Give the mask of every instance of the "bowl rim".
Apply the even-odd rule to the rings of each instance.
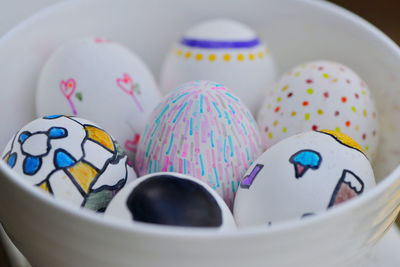
[[[313,226],[325,222],[338,215],[356,209],[365,202],[369,202],[375,198],[386,190],[400,179],[400,165],[393,169],[389,175],[377,184],[377,186],[371,190],[332,209],[322,212],[316,216],[312,216],[302,220],[293,219],[281,222],[271,227],[264,225],[260,225],[242,228],[237,231],[219,231],[197,228],[186,228],[170,226],[162,226],[137,222],[133,223],[115,218],[102,216],[90,210],[78,209],[71,204],[63,201],[57,201],[51,196],[43,192],[38,188],[33,186],[26,181],[19,175],[11,169],[2,161],[0,161],[0,175],[4,176],[10,183],[47,205],[60,210],[70,216],[91,223],[110,228],[116,231],[123,231],[129,233],[141,234],[158,238],[178,238],[188,240],[193,238],[200,239],[231,239],[246,238],[269,234],[273,235],[290,231],[298,231],[304,228]],[[347,20],[361,28],[380,41],[388,50],[395,51],[400,61],[400,49],[397,44],[375,26],[359,16],[335,4],[324,1],[290,0],[304,5],[313,6],[324,11]],[[97,0],[72,0],[58,3],[45,8],[17,24],[0,38],[0,48],[6,44],[9,39],[42,18],[54,12],[64,9],[73,9],[85,3],[95,2]]]

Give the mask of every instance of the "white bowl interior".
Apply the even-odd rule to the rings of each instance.
[[[11,136],[26,123],[35,118],[34,97],[37,80],[41,67],[54,49],[66,40],[90,36],[102,36],[123,43],[140,55],[158,78],[161,65],[168,50],[184,30],[197,23],[208,18],[227,17],[239,20],[253,27],[268,45],[278,64],[280,73],[300,63],[312,60],[323,59],[338,61],[351,67],[366,81],[376,100],[380,117],[381,138],[377,157],[374,164],[375,175],[380,182],[398,166],[400,156],[400,143],[397,137],[400,133],[400,73],[400,50],[391,40],[371,25],[354,15],[329,3],[321,1],[305,1],[253,0],[244,2],[224,0],[217,1],[205,0],[200,2],[184,1],[141,0],[131,1],[84,0],[67,2],[46,10],[21,24],[5,36],[0,42],[0,62],[6,62],[6,66],[0,70],[2,93],[0,100],[0,106],[7,107],[0,114],[0,119],[3,123],[0,132],[0,146],[4,146]],[[374,190],[354,201],[358,207],[372,203],[379,196],[392,197],[398,185],[396,181],[399,175],[397,171]],[[320,220],[320,225],[329,221],[332,231],[336,223],[345,223],[347,219],[338,216],[345,213],[349,220],[353,217],[362,216],[361,212],[350,213],[350,206],[355,207],[353,203],[346,203],[335,211],[324,214],[325,220],[316,218],[310,220],[313,224],[302,224],[307,231],[313,231],[313,226]],[[20,193],[27,194],[26,198],[40,205],[49,200],[47,197],[37,198],[37,194],[19,182],[12,184],[11,179],[19,179],[9,170],[5,170],[5,164],[0,164],[1,174],[8,179],[5,183]],[[109,226],[109,237],[113,234],[122,239],[132,228],[125,229],[121,224],[108,222],[103,225],[97,220],[95,228],[104,229]],[[0,214],[8,224],[10,230],[15,236],[15,240],[22,240],[23,236],[18,234],[18,228],[10,224],[16,222],[18,216],[6,215],[7,208],[0,209]],[[75,220],[76,225],[84,227],[84,219],[79,219],[80,213],[71,216],[74,212],[60,204],[53,206],[46,204],[47,208],[54,209],[56,214],[64,214],[59,209],[66,209],[66,214]],[[397,208],[397,197],[388,207],[387,213],[378,215],[384,217],[385,227],[393,221],[393,210]],[[294,229],[293,224],[274,231],[263,231],[263,234],[270,233],[271,240],[285,234],[284,230]],[[258,228],[244,233],[261,245],[265,236],[257,237]],[[30,257],[35,258],[28,245],[18,244],[27,251]],[[229,242],[229,236],[216,243],[222,246]],[[325,225],[315,232],[321,233],[329,227]],[[378,221],[367,224],[382,228]],[[54,225],[48,232],[61,231]],[[89,231],[81,238],[88,238],[93,231]],[[9,198],[19,198],[7,192]],[[245,234],[235,233],[240,239]],[[89,213],[90,223],[95,220]],[[263,252],[259,249],[254,251],[255,254]],[[45,252],[38,247],[36,252]],[[52,218],[52,222],[58,223],[56,218]],[[201,244],[207,244],[201,237]],[[189,246],[195,247],[194,240]],[[145,234],[139,231],[140,238]],[[73,231],[68,227],[65,232]],[[27,208],[35,210],[33,205]],[[362,227],[357,231],[367,230]],[[124,251],[120,251],[118,255],[122,255]],[[305,236],[298,234],[300,239]],[[374,209],[378,210],[378,203]]]

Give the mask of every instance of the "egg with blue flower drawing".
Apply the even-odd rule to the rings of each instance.
[[[39,187],[56,198],[67,201],[75,205],[98,211],[103,211],[114,196],[126,183],[136,178],[136,174],[131,167],[127,157],[120,145],[104,130],[92,122],[81,118],[58,115],[53,115],[36,119],[26,125],[16,133],[4,149],[2,157],[4,162],[15,171],[20,174],[22,178],[30,183]]]
[[[203,79],[221,82],[230,88],[248,107],[253,114],[258,110],[267,91],[266,91],[275,80],[277,71],[274,59],[270,51],[265,42],[258,37],[257,33],[248,26],[238,21],[227,19],[211,19],[203,22],[192,27],[185,32],[180,40],[176,42],[168,54],[163,65],[161,73],[161,88],[163,92],[169,92],[181,84],[190,81]]]
[[[235,199],[233,213],[238,226],[247,226],[260,224],[273,225],[282,221],[292,219],[298,220],[305,217],[315,215],[360,195],[365,192],[372,189],[375,185],[374,174],[370,163],[366,156],[365,151],[350,137],[342,133],[330,130],[321,130],[302,133],[285,139],[272,146],[257,159],[247,171],[242,180]]]
[[[154,172],[167,171],[172,171],[190,175],[201,180],[216,190],[230,207],[241,178],[248,167],[262,152],[261,138],[255,121],[250,112],[243,102],[223,85],[209,81],[195,81],[184,84],[164,97],[160,105],[156,107],[149,119],[139,145],[136,160],[136,166],[139,176]]]

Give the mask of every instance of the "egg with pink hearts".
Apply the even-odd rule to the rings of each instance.
[[[370,163],[360,145],[347,135],[331,130],[322,130],[306,132],[286,138],[272,146],[257,159],[247,171],[242,180],[235,199],[233,213],[238,226],[244,227],[254,225],[274,225],[280,222],[292,219],[297,220],[318,214],[359,196],[375,187],[374,174]]]
[[[146,119],[161,98],[161,94],[151,72],[139,57],[129,49],[117,43],[101,38],[87,38],[68,41],[57,48],[48,59],[41,71],[37,88],[36,99],[36,110],[39,117],[48,114],[62,114],[78,116],[91,120],[104,126],[120,143],[133,161],[140,135],[144,129]]]
[[[110,203],[105,213],[105,217],[112,217],[135,223],[144,223],[162,226],[194,227],[218,231],[235,230],[236,226],[231,212],[221,197],[210,187],[201,181],[193,177],[182,174],[170,172],[161,172],[147,175],[140,178],[123,188]]]
[[[2,159],[10,168],[19,174],[21,178],[31,184],[39,187],[42,191],[52,195],[55,199],[67,202],[77,207],[82,207],[101,212],[104,211],[110,201],[123,186],[137,177],[131,166],[126,154],[115,139],[99,126],[90,121],[76,117],[57,115],[52,115],[36,119],[23,127],[12,137],[3,152]]]
[[[140,175],[162,171],[177,172],[194,176],[207,184],[218,192],[230,207],[241,178],[248,167],[262,152],[261,140],[257,125],[250,112],[240,99],[236,96],[222,84],[209,81],[195,81],[184,84],[164,97],[160,105],[154,110],[149,119],[141,139],[136,159],[136,169]]]
[[[211,19],[193,26],[184,33],[181,39],[176,42],[168,54],[162,68],[161,75],[161,87],[164,92],[169,92],[181,84],[190,81],[203,79],[217,81],[224,84],[245,103],[253,114],[257,112],[265,95],[266,91],[275,80],[277,71],[273,56],[270,51],[265,42],[258,37],[257,33],[248,26],[238,21],[227,19]]]
[[[347,134],[357,141],[371,160],[375,158],[378,142],[379,129],[377,111],[373,97],[367,85],[355,72],[345,65],[329,61],[314,61],[300,65],[283,75],[267,95],[263,104],[258,113],[257,118],[265,149],[285,138],[298,133],[306,131],[324,129],[331,129]]]

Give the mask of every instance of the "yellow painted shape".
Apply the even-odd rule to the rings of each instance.
[[[273,136],[271,132],[269,132],[268,136],[271,140],[273,137]]]
[[[183,51],[181,50],[177,50],[176,53],[179,57],[180,56],[183,54]]]
[[[230,61],[230,55],[228,54],[226,54],[223,56],[223,60],[226,61]]]
[[[356,112],[356,107],[354,106],[352,106],[352,111],[355,112]]]
[[[285,126],[283,129],[282,127],[282,132],[285,133],[287,132],[287,128]]]
[[[209,57],[209,61],[213,62],[214,61],[216,60],[216,55],[214,54],[210,54]]]
[[[45,181],[38,185],[39,187],[40,188],[45,191],[45,192],[50,193],[50,190],[48,186],[46,181]]]
[[[105,147],[113,152],[115,150],[113,141],[111,137],[104,131],[96,127],[87,125],[86,124],[85,128],[88,133],[88,138],[99,143]]]
[[[262,59],[264,56],[265,55],[261,52],[260,52],[257,54],[260,59]]]
[[[300,74],[300,72],[296,72],[295,75],[295,77],[298,77]]]
[[[237,60],[242,61],[244,60],[244,58],[243,54],[238,54],[237,56]]]
[[[255,58],[254,54],[252,53],[250,53],[249,56],[249,60],[253,61]]]
[[[321,130],[319,131],[330,135],[336,139],[339,142],[345,145],[355,149],[361,152],[365,155],[365,153],[361,146],[353,139],[349,136],[343,133],[337,132],[339,131],[327,130]]]
[[[309,120],[310,116],[310,113],[306,113],[305,116],[305,120]]]
[[[279,125],[278,124],[278,121],[276,119],[273,124],[275,126]]]
[[[85,193],[88,193],[90,188],[89,189],[90,185],[98,173],[95,169],[88,164],[83,162],[79,162],[72,167],[68,169],[70,173],[74,178],[75,180],[80,186]]]
[[[191,52],[186,52],[185,57],[186,59],[190,58],[191,54]]]
[[[325,73],[323,73],[323,77],[325,78],[329,78],[330,77],[329,74]]]
[[[282,91],[286,91],[288,89],[288,85],[285,85],[282,89]]]
[[[322,115],[323,114],[323,110],[322,109],[318,109],[317,113],[320,115]]]
[[[307,93],[309,94],[313,94],[314,90],[312,88],[308,88],[310,89],[307,89]]]
[[[296,112],[294,110],[291,114],[291,116],[296,116]]]
[[[203,56],[202,54],[198,53],[197,55],[196,53],[195,59],[199,61],[202,60]]]

